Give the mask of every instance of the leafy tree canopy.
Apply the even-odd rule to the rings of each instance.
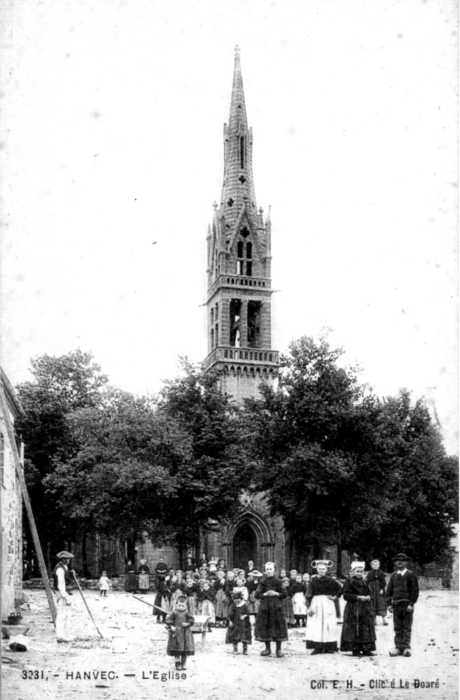
[[[283,516],[292,541],[300,548],[310,545],[338,543],[340,547],[370,556],[389,557],[397,550],[407,550],[420,563],[432,561],[447,544],[457,512],[457,461],[445,455],[441,439],[422,400],[412,406],[408,392],[402,391],[398,397],[381,401],[360,383],[357,368],[341,366],[342,350],[331,348],[324,337],[317,342],[310,338],[302,338],[291,345],[277,391],[265,387],[261,400],[248,400],[247,405],[252,427],[251,456],[258,463],[256,482],[258,488],[266,492],[273,513]]]

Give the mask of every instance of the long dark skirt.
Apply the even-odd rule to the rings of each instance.
[[[277,641],[287,641],[288,635],[286,622],[279,597],[264,597],[261,601],[259,611],[256,618],[255,631],[255,639],[262,642]]]
[[[372,611],[375,616],[386,616],[387,612],[387,608],[384,596],[380,595],[380,590],[382,590],[380,582],[376,580],[369,583],[369,588],[371,596],[371,607]]]
[[[124,590],[127,592],[132,592],[137,590],[138,588],[138,582],[137,575],[134,573],[128,573],[126,574],[125,575],[124,586]]]
[[[365,649],[372,652],[376,649],[375,642],[376,638],[374,618],[369,601],[361,601],[348,601],[345,607],[340,646],[340,651],[356,651]]]

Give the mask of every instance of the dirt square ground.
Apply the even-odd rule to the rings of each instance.
[[[201,651],[201,636],[195,634],[196,654],[188,659],[187,670],[176,680],[173,658],[166,656],[167,633],[163,625],[156,623],[150,608],[125,593],[109,593],[108,598],[100,598],[98,592],[85,591],[86,600],[104,638],[99,638],[77,590],[73,597],[73,617],[78,640],[69,644],[57,644],[44,591],[27,591],[28,603],[37,609],[23,611],[23,622],[29,626],[30,650],[24,653],[11,652],[6,641],[2,641],[2,697],[6,700],[82,700],[97,698],[104,700],[149,700],[153,698],[194,698],[198,700],[296,700],[307,698],[319,700],[351,700],[365,698],[379,700],[438,699],[453,700],[458,697],[458,593],[447,591],[422,591],[415,613],[413,632],[413,657],[389,657],[393,636],[392,619],[387,627],[377,626],[377,656],[370,658],[354,658],[349,654],[317,655],[312,657],[305,647],[305,629],[289,630],[289,641],[283,645],[284,659],[261,657],[262,644],[253,641],[247,656],[233,654],[232,645],[225,645],[225,629],[214,629],[207,637],[205,650]],[[153,594],[141,596],[152,604]]]

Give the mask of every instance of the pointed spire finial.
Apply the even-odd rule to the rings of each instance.
[[[240,54],[240,47],[237,45],[235,45],[235,58],[239,58]]]

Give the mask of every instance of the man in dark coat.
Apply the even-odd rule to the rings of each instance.
[[[271,641],[275,641],[276,645],[276,656],[281,659],[284,655],[281,650],[281,642],[288,640],[287,624],[282,610],[281,599],[287,596],[287,589],[283,588],[279,579],[275,577],[275,564],[268,561],[265,565],[265,575],[260,582],[255,593],[255,598],[260,600],[260,604],[259,611],[256,618],[255,631],[255,637],[257,641],[265,642],[266,647],[261,653],[262,656],[270,656],[271,652]]]
[[[352,651],[353,656],[371,656],[376,647],[375,643],[376,639],[374,617],[371,606],[371,596],[369,586],[363,578],[364,572],[364,562],[352,562],[352,574],[350,579],[346,580],[343,587],[343,596],[346,601],[340,647],[340,651]]]
[[[417,575],[405,567],[408,561],[407,555],[403,553],[399,553],[394,558],[394,563],[397,571],[392,574],[387,589],[387,600],[389,612],[393,612],[395,639],[395,647],[390,653],[391,656],[395,656],[402,655],[406,657],[411,657],[411,633],[412,627],[414,606],[418,599],[419,593],[419,587]]]

